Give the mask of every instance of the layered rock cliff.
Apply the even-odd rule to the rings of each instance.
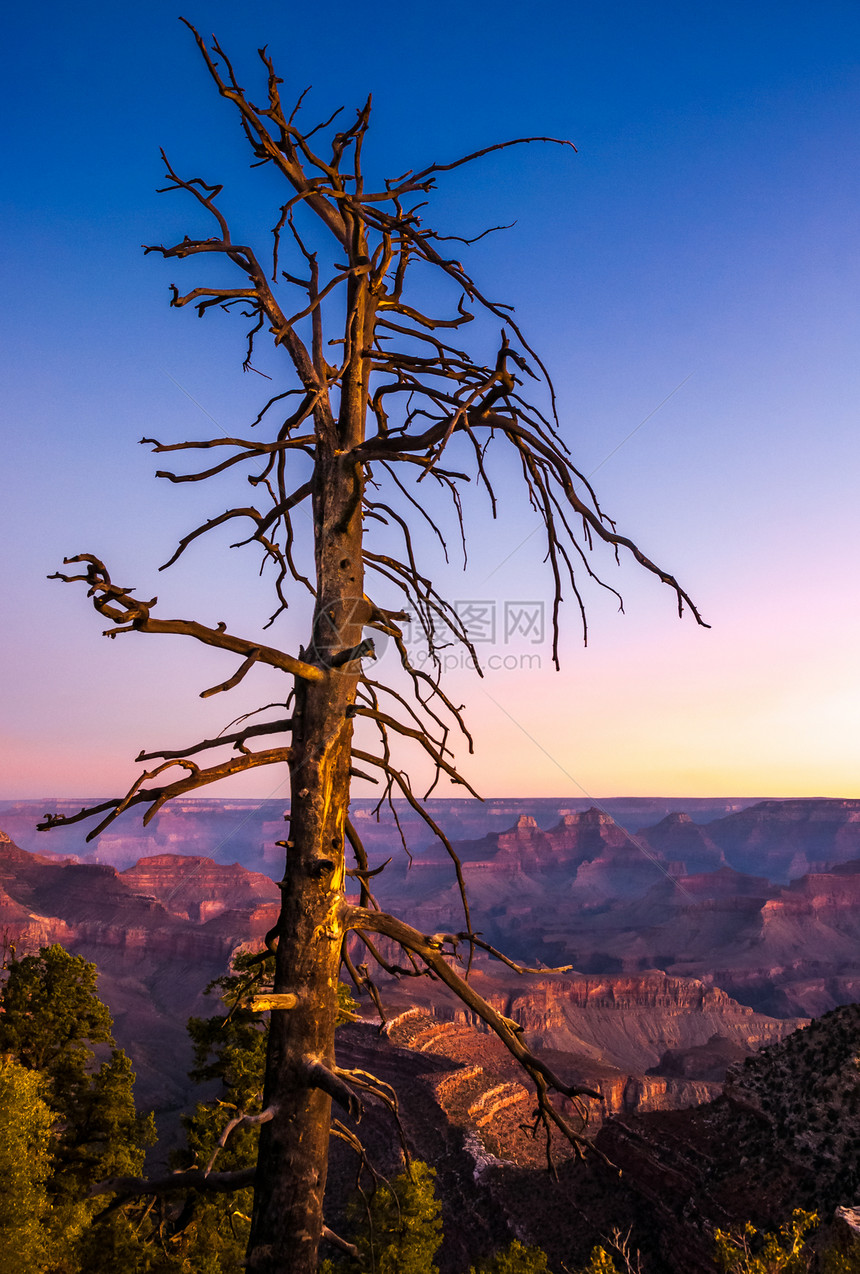
[[[452,1123],[472,1132],[487,1152],[522,1165],[540,1166],[544,1152],[524,1131],[534,1105],[534,1095],[515,1061],[496,1037],[455,1011],[448,1019],[414,1006],[395,1015],[386,1026],[385,1036],[400,1048],[447,1059],[458,1066],[435,1084],[436,1099]],[[649,1075],[615,1065],[605,1059],[549,1046],[541,1040],[539,1052],[565,1081],[594,1089],[601,1094],[601,1100],[585,1099],[588,1117],[585,1133],[593,1136],[606,1119],[618,1114],[687,1108],[718,1096],[722,1084],[685,1077]],[[563,1161],[572,1153],[570,1146],[560,1137],[554,1149]],[[539,1042],[526,1030],[530,1047]],[[567,1109],[575,1125],[578,1121],[572,1108]]]
[[[756,1012],[700,980],[671,977],[657,970],[635,976],[623,975],[588,976],[571,972],[520,976],[480,960],[469,977],[472,984],[496,1009],[520,1022],[531,1045],[641,1075],[655,1069],[668,1049],[683,1053],[711,1045],[716,1038],[740,1049],[742,1056],[785,1037],[806,1019],[775,1019]],[[478,1017],[437,984],[423,978],[405,991],[396,984],[382,983],[385,999],[398,1013],[410,1008],[432,1017],[438,1025],[456,1023],[484,1030]],[[705,1064],[710,1073],[699,1075],[692,1060],[684,1073],[689,1078],[712,1078],[713,1062],[710,1056]],[[677,1068],[668,1074],[678,1077]]]
[[[380,984],[393,1024],[385,1040],[368,1024],[347,1028],[339,1056],[400,1084],[407,1134],[418,1152],[433,1159],[453,1200],[445,1220],[455,1248],[445,1268],[460,1271],[478,1256],[468,1243],[496,1241],[493,1216],[511,1216],[514,1231],[576,1265],[623,1214],[636,1227],[648,1274],[696,1274],[712,1240],[707,1226],[753,1215],[748,1180],[767,1180],[777,1206],[814,1204],[823,1175],[842,1173],[856,1127],[850,1056],[857,1022],[836,1014],[845,1048],[829,1033],[821,1036],[822,1057],[799,1044],[778,1043],[794,1023],[776,1021],[733,999],[725,989],[739,981],[753,1000],[767,977],[785,999],[847,994],[857,965],[860,864],[850,863],[779,886],[729,869],[659,878],[644,891],[593,898],[575,884],[581,869],[602,861],[621,871],[632,842],[609,822],[585,810],[544,830],[531,822],[485,838],[470,880],[493,880],[486,933],[515,934],[532,963],[537,945],[547,963],[573,951],[617,967],[523,977],[482,959],[472,974],[476,985],[501,1011],[522,1021],[528,1037],[564,1079],[599,1088],[604,1100],[591,1106],[590,1125],[603,1149],[625,1170],[622,1181],[573,1162],[563,1144],[552,1143],[559,1166],[558,1183],[541,1171],[545,1146],[528,1133],[534,1100],[507,1053],[429,978]],[[278,890],[267,878],[202,858],[160,853],[126,871],[29,854],[0,837],[0,924],[26,948],[56,940],[100,963],[100,991],[115,1014],[118,1038],[135,1059],[144,1104],[177,1109],[188,1100],[185,1017],[213,1011],[199,993],[207,981],[224,971],[237,945],[259,941],[274,919]],[[715,1096],[723,1068],[764,1044],[771,1052],[735,1073],[731,1098],[692,1112],[682,1109]],[[422,904],[424,916],[456,916],[456,894],[433,885]],[[805,1098],[816,1106],[792,1143],[784,1130]],[[529,854],[548,836],[553,866],[544,874]],[[746,1159],[740,1167],[719,1159],[721,1146]],[[476,866],[497,859],[518,865],[506,872]],[[410,873],[410,889],[432,879],[432,870]],[[777,1212],[761,1205],[754,1219],[769,1223]],[[382,1150],[395,1144],[389,1127],[378,1134]],[[756,1137],[769,1128],[767,1152]]]
[[[189,1015],[213,1012],[203,993],[207,983],[227,970],[233,952],[244,943],[258,945],[273,921],[278,891],[272,882],[236,866],[225,868],[209,862],[163,855],[121,875],[113,866],[63,861],[22,851],[5,835],[0,840],[0,929],[21,955],[54,942],[98,964],[100,993],[114,1015],[116,1038],[133,1059],[138,1075],[138,1098],[142,1105],[164,1111],[184,1105],[191,1092],[186,1076],[191,1059],[185,1024]]]
[[[457,841],[456,850],[468,879],[495,874],[535,876],[554,879],[560,875],[578,893],[600,894],[610,892],[625,894],[636,892],[646,880],[651,885],[668,866],[660,855],[646,850],[605,811],[592,807],[584,811],[563,811],[558,823],[546,830],[539,827],[533,815],[521,814],[514,825],[503,831],[490,834],[477,841]],[[441,848],[431,847],[417,859],[414,868],[417,875],[450,870],[450,861]]]
[[[740,870],[765,874],[784,883],[803,874],[860,857],[860,800],[844,799],[796,799],[792,800],[766,800],[707,824],[705,829],[709,837],[723,850],[731,864]]]
[[[72,814],[100,799],[95,797],[85,800],[41,799],[37,801],[0,801],[0,824],[22,848],[30,852],[72,854],[84,861],[104,861],[124,869],[142,857],[165,852],[201,855],[225,862],[237,860],[246,867],[281,874],[284,852],[274,844],[284,836],[284,801],[276,799],[258,800],[177,797],[160,811],[144,829],[135,810],[124,815],[105,832],[86,843],[87,823],[55,828],[47,838],[35,830],[46,810]],[[583,812],[594,802],[544,798],[489,798],[485,800],[431,797],[426,805],[433,818],[445,828],[452,841],[476,840],[509,827],[523,812],[535,818],[541,828],[554,826],[565,813]],[[610,798],[601,804],[619,825],[630,830],[657,822],[669,813],[683,807],[700,823],[738,811],[753,803],[752,799],[710,799],[685,802],[650,798]],[[370,853],[383,858],[399,848],[400,840],[395,818],[387,806],[377,809],[377,800],[357,798],[351,804],[351,815]],[[431,831],[406,801],[394,799],[397,816],[411,850],[419,854],[434,842]]]
[[[142,859],[122,873],[122,879],[135,894],[148,896],[160,902],[170,914],[200,923],[228,911],[254,910],[259,906],[278,902],[279,890],[270,877],[244,869],[237,863],[224,865],[200,856],[162,854]]]
[[[632,1266],[646,1274],[714,1274],[714,1227],[742,1231],[746,1222],[765,1232],[786,1224],[795,1208],[817,1212],[827,1229],[838,1208],[839,1222],[830,1230],[834,1237],[852,1214],[860,1186],[860,1133],[857,1120],[860,1048],[860,1006],[846,1006],[756,1056],[737,1069],[727,1096],[689,1110],[624,1113],[605,1122],[594,1142],[607,1158],[560,1163],[556,1179],[529,1172],[499,1158],[488,1164],[480,1180],[495,1206],[524,1241],[538,1243],[549,1253],[551,1268],[581,1268],[595,1243],[610,1248],[613,1232],[627,1239]]]
[[[684,854],[694,862],[723,861],[723,852],[707,832],[675,814],[642,835],[653,837],[653,844],[629,836],[600,811],[590,810],[568,816],[546,832],[526,817],[505,832],[457,845],[473,911],[487,940],[527,963],[570,964],[586,973],[636,974],[655,967],[675,976],[701,979],[764,1013],[808,1017],[860,995],[860,862],[844,862],[806,875],[783,886],[723,864],[714,870],[689,873],[669,855]],[[463,928],[462,909],[449,867],[438,854],[426,854],[411,871],[392,866],[376,883],[381,904],[428,932]],[[825,827],[832,841],[848,842],[857,803],[835,802],[790,802],[784,825]],[[731,815],[748,828],[770,827],[771,802]]]
[[[673,812],[655,826],[638,830],[637,839],[662,857],[684,862],[684,875],[705,872],[713,872],[729,866],[724,853],[709,834],[707,828],[694,823],[690,815],[684,812]]]

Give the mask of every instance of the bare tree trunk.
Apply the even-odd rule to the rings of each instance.
[[[310,1084],[310,1066],[317,1061],[329,1068],[334,1064],[333,1048],[340,952],[338,908],[344,868],[343,835],[349,763],[350,722],[344,719],[342,699],[324,682],[307,694],[303,687],[298,690],[298,710],[303,720],[303,744],[315,739],[318,722],[334,742],[317,757],[313,743],[291,772],[291,819],[286,873],[282,885],[283,903],[279,923],[275,990],[296,992],[299,1003],[294,1011],[273,1011],[270,1025],[264,1105],[276,1111],[260,1140],[253,1221],[248,1250],[248,1269],[256,1274],[311,1273],[316,1270],[327,1165],[331,1099],[327,1092]]]
[[[344,392],[337,427],[329,415],[320,432],[336,431],[338,444],[318,466],[313,494],[318,588],[312,647],[303,656],[327,669],[325,679],[317,683],[296,679],[292,737],[290,822],[278,931],[275,992],[293,992],[299,999],[294,1011],[273,1011],[269,1035],[264,1106],[276,1112],[261,1134],[247,1268],[255,1274],[315,1274],[322,1231],[332,1098],[322,1085],[335,1066],[334,1037],[343,927],[345,869],[344,840],[349,798],[352,713],[360,671],[358,658],[345,658],[359,648],[371,609],[363,594],[362,531],[362,474],[359,466],[341,460],[342,451],[362,440],[363,427],[361,359],[353,394]]]

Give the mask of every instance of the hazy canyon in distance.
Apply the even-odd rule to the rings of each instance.
[[[472,977],[484,996],[524,1025],[529,1041],[549,1055],[556,1072],[600,1090],[604,1100],[591,1102],[591,1128],[617,1140],[618,1119],[691,1118],[721,1096],[727,1070],[830,1010],[860,1000],[860,800],[605,800],[507,800],[430,800],[461,860],[475,926],[488,942],[541,971],[523,976],[486,956],[479,957]],[[34,826],[47,810],[77,811],[84,801],[0,801],[0,929],[20,953],[54,941],[98,963],[101,995],[114,1013],[116,1038],[135,1061],[140,1104],[156,1110],[164,1154],[177,1134],[178,1114],[197,1096],[185,1076],[191,1060],[184,1022],[217,1009],[202,991],[240,949],[259,946],[275,918],[286,825],[281,801],[175,800],[144,829],[132,812],[87,846],[85,824],[37,834]],[[496,1202],[510,1211],[527,1188],[521,1174],[543,1163],[543,1147],[523,1133],[533,1102],[508,1055],[438,983],[425,979],[399,981],[382,976],[377,980],[389,1022],[381,1034],[369,1002],[361,1001],[366,1021],[342,1029],[339,1050],[346,1061],[403,1084],[404,1120],[417,1152],[441,1165],[446,1190],[476,1192],[476,1215],[492,1215],[487,1183],[504,1180],[514,1193]],[[350,811],[374,866],[392,860],[374,883],[380,904],[427,932],[457,932],[465,926],[449,857],[409,807],[395,803],[411,864],[390,810],[357,800]],[[642,1166],[644,1193],[662,1151],[657,1137]],[[454,1271],[473,1259],[465,1245],[442,1262]],[[394,1139],[382,1129],[379,1144],[383,1158]],[[355,939],[355,962],[373,961]]]
[[[430,800],[430,811],[450,836],[461,860],[476,926],[489,942],[531,965],[573,965],[574,974],[518,978],[496,962],[482,965],[481,973],[544,1045],[643,1072],[656,1065],[667,1048],[705,1046],[713,1022],[705,1011],[694,1039],[654,1029],[648,1046],[638,1026],[628,1046],[616,1029],[620,1006],[651,1021],[674,1008],[688,1022],[690,995],[711,1006],[717,996],[736,1001],[736,1009],[779,1019],[811,1017],[860,997],[860,800],[665,800],[607,799],[598,809],[585,800]],[[2,872],[4,928],[58,939],[98,961],[107,979],[134,951],[183,957],[171,974],[189,991],[204,984],[241,943],[259,940],[273,921],[286,827],[282,801],[175,800],[145,828],[132,812],[87,846],[87,823],[38,834],[34,826],[46,809],[77,810],[81,801],[37,801],[0,802],[0,830],[33,860],[33,882],[25,887],[7,860]],[[413,859],[409,864],[390,810],[360,799],[351,809],[373,866],[392,860],[375,882],[380,903],[427,932],[461,930],[464,920],[448,855],[404,802],[394,804]],[[675,1060],[677,1073],[709,1081],[720,1067]],[[427,983],[427,1008],[442,1016],[456,1011]],[[425,991],[423,984],[389,988],[392,1004]],[[722,1026],[710,1033],[729,1039],[738,1033]]]

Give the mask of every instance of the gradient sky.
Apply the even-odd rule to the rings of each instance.
[[[609,514],[690,591],[713,629],[677,619],[668,589],[626,567],[603,572],[626,596],[623,617],[605,595],[589,591],[591,638],[584,650],[573,605],[566,605],[562,673],[552,672],[548,643],[484,645],[497,664],[482,680],[455,668],[450,693],[467,704],[478,747],[465,772],[486,795],[860,795],[860,531],[858,527],[858,155],[860,8],[851,3],[484,3],[294,5],[193,0],[181,12],[230,50],[248,89],[259,84],[255,48],[267,41],[291,96],[312,83],[312,115],[374,95],[375,127],[366,147],[378,172],[392,175],[524,133],[571,137],[579,153],[549,147],[511,150],[443,178],[433,205],[436,227],[464,235],[516,220],[515,228],[475,245],[466,261],[490,294],[508,301],[555,377],[566,439]],[[247,633],[269,612],[251,560],[217,543],[171,574],[156,574],[180,534],[225,507],[229,492],[156,483],[153,458],[135,443],[143,435],[172,439],[243,429],[265,399],[266,382],[241,374],[242,326],[167,310],[169,282],[191,284],[191,271],[143,257],[139,246],[195,231],[195,216],[179,196],[158,196],[161,144],[182,171],[227,183],[223,203],[246,233],[269,224],[278,191],[269,173],[250,175],[230,107],[217,99],[174,5],[118,6],[95,2],[7,12],[3,48],[6,119],[2,252],[5,259],[2,617],[2,798],[124,792],[138,749],[189,743],[278,692],[262,671],[233,699],[198,700],[197,691],[231,674],[233,662],[179,639],[129,636],[108,643],[82,592],[44,580],[68,552],[93,551],[108,560],[115,578],[161,600],[160,614],[230,621]],[[453,599],[535,603],[549,597],[535,526],[519,498],[492,524],[481,501],[471,513],[474,550],[468,574],[442,574]],[[268,770],[208,794],[270,796],[284,777]]]

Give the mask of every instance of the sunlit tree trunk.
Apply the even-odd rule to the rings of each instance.
[[[302,654],[325,669],[325,679],[315,683],[296,678],[290,768],[291,800],[277,944],[275,993],[296,994],[296,1008],[273,1012],[269,1031],[264,1105],[275,1113],[261,1131],[253,1220],[247,1259],[252,1274],[314,1274],[322,1228],[332,1097],[323,1085],[335,1069],[334,1036],[344,919],[345,825],[349,803],[352,732],[363,628],[371,614],[364,594],[362,544],[362,467],[341,457],[364,439],[366,376],[359,350],[344,380],[337,422],[321,410],[317,418],[318,449],[313,498],[317,593],[311,644]],[[366,285],[360,281],[349,288],[348,309],[362,328],[373,320]]]

